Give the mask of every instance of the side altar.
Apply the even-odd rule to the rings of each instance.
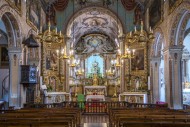
[[[120,94],[119,95],[119,101],[125,101],[133,103],[148,103],[148,101],[147,92],[124,92]]]

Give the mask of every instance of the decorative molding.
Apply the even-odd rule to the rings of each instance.
[[[19,6],[16,6],[15,3],[10,0],[5,0],[9,5],[9,6],[15,10],[21,17],[22,15],[22,13],[21,2]]]

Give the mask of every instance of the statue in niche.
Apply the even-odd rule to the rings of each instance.
[[[92,64],[92,66],[91,70],[92,74],[96,74],[96,75],[100,74],[100,69],[99,65],[97,61],[93,61],[95,62]]]
[[[140,79],[141,78],[137,77],[135,79],[135,83],[136,87],[135,85],[136,92],[139,88],[140,86]]]

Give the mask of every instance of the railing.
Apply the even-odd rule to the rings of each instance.
[[[8,84],[7,83],[6,80],[9,79],[9,75],[8,75],[3,79],[3,81],[2,81],[2,98],[4,98],[4,95],[7,93],[8,94],[9,93],[9,84],[10,84],[8,80]],[[8,86],[7,86],[8,85]]]
[[[25,104],[24,107],[27,108],[55,108],[72,107],[78,107],[80,108],[82,113],[85,114],[108,114],[110,108],[167,108],[167,105],[150,104],[138,103],[120,102],[61,102],[63,103],[59,103],[43,104]]]

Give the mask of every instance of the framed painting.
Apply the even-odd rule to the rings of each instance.
[[[153,28],[157,26],[161,21],[162,23],[162,18],[163,20],[162,15],[162,9],[163,11],[162,6],[162,1],[160,0],[154,0],[151,5],[150,7],[149,16],[150,16],[149,21],[151,27]]]
[[[177,7],[181,4],[183,0],[169,0],[169,14],[173,12],[175,9]]]
[[[46,56],[46,69],[49,70],[57,71],[58,67],[58,61],[59,63],[57,56],[57,54],[55,50],[49,50]]]
[[[31,27],[36,31],[40,28],[40,23],[41,9],[40,4],[38,0],[27,0],[26,3],[26,20],[27,24]]]
[[[131,70],[134,71],[144,70],[144,66],[145,64],[144,59],[145,61],[144,54],[144,49],[136,49],[135,53],[135,57],[131,59],[131,64],[132,62],[131,66]]]

